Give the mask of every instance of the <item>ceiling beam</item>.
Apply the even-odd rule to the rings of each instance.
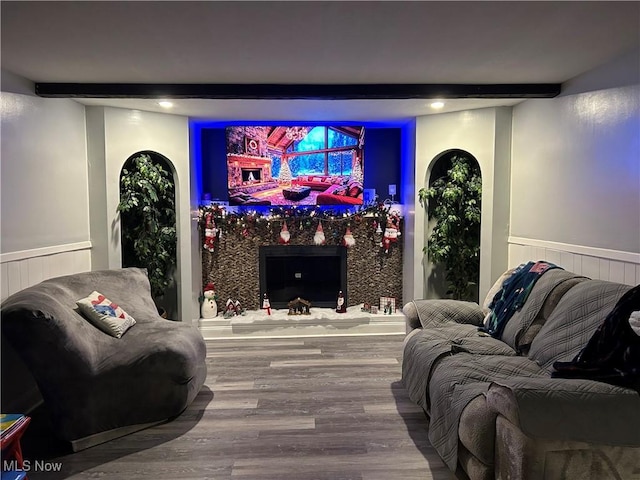
[[[558,95],[561,89],[561,84],[147,84],[125,83],[35,83],[35,92],[38,96],[54,98],[135,98],[154,99],[158,98],[181,99],[274,99],[339,100],[362,99],[437,99],[494,98],[552,98]]]

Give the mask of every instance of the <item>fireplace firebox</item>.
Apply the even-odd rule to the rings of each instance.
[[[335,307],[339,290],[343,291],[347,305],[347,257],[346,248],[342,246],[315,246],[288,245],[284,246],[261,246],[259,252],[260,296],[267,292],[272,308],[286,308],[288,302],[298,297],[311,301],[312,307]]]
[[[242,181],[245,182],[259,182],[261,179],[261,170],[260,168],[257,168],[253,169],[242,169],[241,174],[242,172]]]

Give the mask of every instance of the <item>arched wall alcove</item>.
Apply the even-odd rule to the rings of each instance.
[[[176,206],[178,202],[176,196],[176,169],[172,162],[166,157],[158,152],[148,150],[134,153],[123,164],[119,174],[120,201],[124,195],[123,178],[126,172],[130,175],[134,172],[136,159],[142,156],[147,156],[151,164],[165,172],[168,183],[168,190],[165,197],[171,201],[164,201],[158,191],[158,202],[153,202],[161,211],[159,221],[161,227],[171,227],[176,228],[177,220]],[[165,310],[168,319],[178,318],[178,304],[177,289],[178,281],[176,274],[178,266],[177,249],[177,234],[176,237],[176,244],[167,246],[171,251],[170,258],[173,264],[169,274],[171,281],[160,298],[155,298],[159,308]],[[136,227],[130,223],[135,217],[132,213],[120,212],[120,221],[121,263],[123,267],[139,267],[148,268],[149,266],[140,261],[135,254],[133,241],[127,233],[127,226]],[[170,209],[173,213],[165,214],[164,209]]]
[[[120,195],[119,184],[120,173],[126,160],[138,152],[154,151],[169,161],[175,185],[177,236],[177,301],[178,315],[173,319],[188,322],[196,321],[199,316],[198,296],[200,286],[192,282],[192,239],[198,223],[192,220],[192,203],[189,134],[189,121],[187,117],[108,107],[86,107],[89,168],[90,233],[92,245],[91,258],[93,270],[120,268],[122,266],[120,220],[117,210]]]
[[[469,152],[461,149],[450,149],[440,153],[433,158],[428,167],[424,185],[425,189],[432,187],[435,181],[446,176],[453,163],[453,158],[457,156],[467,158],[473,173],[482,176],[482,172],[479,161]],[[441,263],[432,262],[425,254],[424,265],[426,282],[425,287],[425,298],[434,299],[447,298],[448,287],[446,277],[446,267]],[[430,237],[436,224],[436,220],[432,218],[434,210],[437,204],[434,200],[430,200],[425,208],[425,223],[423,245],[428,246]],[[478,301],[480,259],[478,256],[476,268],[477,274],[472,274],[473,278],[468,279],[475,284],[469,300]],[[480,235],[479,230],[476,241],[480,244]]]
[[[463,150],[470,153],[479,164],[482,177],[482,209],[481,218],[479,299],[483,299],[493,283],[507,268],[509,223],[511,134],[511,107],[500,107],[417,117],[415,136],[415,170],[416,186],[414,194],[415,228],[413,251],[413,289],[411,299],[427,298],[430,287],[426,268],[428,261],[422,251],[428,228],[427,213],[419,202],[418,192],[420,187],[428,185],[432,169],[441,154],[453,150]]]

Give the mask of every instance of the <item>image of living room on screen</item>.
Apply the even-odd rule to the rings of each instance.
[[[359,205],[363,204],[364,126],[322,126],[234,126],[226,128],[227,168],[227,182],[230,205]]]

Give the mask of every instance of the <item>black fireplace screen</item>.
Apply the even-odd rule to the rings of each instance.
[[[298,297],[310,301],[313,307],[335,307],[339,290],[343,290],[347,302],[347,273],[346,248],[342,246],[260,246],[260,294],[268,293],[272,308],[286,308],[288,302]]]

